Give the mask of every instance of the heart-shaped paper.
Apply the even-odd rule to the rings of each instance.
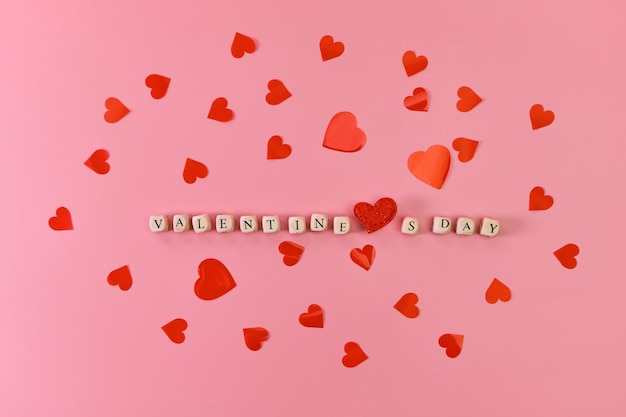
[[[453,141],[452,146],[454,150],[458,151],[458,160],[462,162],[468,162],[472,160],[478,146],[479,142],[468,138],[459,137]]]
[[[408,318],[414,318],[418,317],[419,313],[419,309],[416,305],[418,301],[418,296],[414,293],[409,292],[405,294],[398,300],[394,306],[395,309]]]
[[[545,191],[542,187],[538,186],[532,189],[529,196],[529,210],[533,211],[536,210],[546,210],[552,207],[554,201],[552,197],[545,194]]]
[[[282,137],[276,135],[271,137],[268,141],[267,148],[267,159],[285,159],[291,154],[292,150],[291,146],[283,143]]]
[[[269,80],[268,85],[269,93],[266,94],[266,102],[271,105],[276,105],[281,103],[288,98],[291,97],[291,94],[281,80],[274,79],[270,81]]]
[[[109,172],[110,166],[107,160],[109,157],[109,151],[102,149],[98,149],[92,153],[90,157],[83,163],[95,172],[99,174],[105,174]]]
[[[439,345],[444,348],[446,348],[446,355],[451,358],[456,358],[461,352],[463,344],[464,339],[464,335],[452,334],[443,334],[439,339]]]
[[[553,123],[555,116],[553,112],[549,110],[544,110],[544,107],[540,104],[536,104],[531,107],[530,112],[531,125],[533,130],[535,130],[549,125]]]
[[[471,110],[475,107],[481,102],[482,102],[482,98],[477,95],[471,88],[466,86],[463,86],[458,89],[457,94],[460,100],[457,103],[457,109],[462,112],[467,112]]]
[[[207,117],[214,120],[222,122],[227,122],[233,119],[234,114],[232,110],[228,108],[228,100],[222,97],[219,97],[214,100],[212,104]]]
[[[130,289],[132,285],[132,278],[128,264],[117,269],[110,272],[107,278],[108,283],[113,286],[119,286],[120,290],[126,291]]]
[[[511,291],[506,285],[496,278],[494,278],[492,282],[488,288],[485,294],[486,301],[490,304],[494,304],[498,301],[507,302],[511,299]]]
[[[104,114],[104,118],[106,122],[111,123],[116,123],[129,113],[130,111],[120,100],[114,97],[106,98],[105,105],[107,110]]]
[[[183,178],[186,183],[191,184],[195,183],[197,178],[205,178],[208,174],[208,168],[202,163],[189,158],[187,158],[183,171]]]
[[[171,341],[178,344],[185,342],[185,337],[184,330],[186,330],[188,326],[187,321],[181,318],[177,318],[166,324],[162,328],[162,329]]]
[[[356,366],[360,364],[364,361],[368,359],[368,357],[359,345],[355,342],[348,342],[344,345],[344,349],[345,355],[342,359],[342,362],[345,367],[351,368]]]
[[[572,269],[577,266],[577,262],[576,257],[580,252],[579,247],[575,244],[570,243],[565,245],[557,250],[553,253],[558,260],[564,267],[568,269]]]
[[[243,57],[245,53],[252,53],[256,50],[256,46],[255,41],[251,38],[247,36],[237,32],[234,37],[231,47],[231,52],[234,58],[239,58]]]
[[[422,71],[426,68],[428,64],[428,59],[424,56],[416,56],[416,52],[408,50],[404,53],[402,57],[402,62],[407,75],[407,76],[411,76],[416,74]]]
[[[428,92],[424,88],[418,87],[413,90],[413,95],[405,97],[404,102],[404,106],[408,109],[414,111],[428,111],[429,102],[428,99]]]
[[[69,230],[73,230],[73,225],[70,212],[67,208],[63,207],[59,207],[56,211],[56,216],[51,217],[49,220],[49,227],[56,231]]]
[[[324,328],[324,317],[322,308],[316,304],[311,304],[308,308],[307,312],[300,314],[299,319],[300,324],[306,327],[320,328]]]
[[[283,263],[288,266],[292,266],[298,263],[301,258],[304,251],[304,247],[294,242],[288,241],[284,241],[279,244],[278,250],[283,256]]]
[[[333,116],[329,123],[324,137],[323,146],[330,149],[345,152],[356,152],[364,147],[366,140],[366,135],[361,129],[357,127],[357,119],[351,112],[339,112]]]
[[[441,189],[447,176],[450,164],[450,155],[449,151],[445,146],[439,145],[432,145],[425,151],[417,151],[410,155],[408,161],[408,166],[409,170],[415,177],[437,189]]]
[[[262,342],[266,341],[269,337],[269,333],[265,328],[259,327],[252,328],[244,328],[243,331],[245,343],[248,348],[253,351],[258,351],[262,346]]]
[[[366,202],[357,203],[354,207],[354,213],[356,217],[365,227],[368,233],[374,232],[382,228],[391,222],[395,217],[397,213],[397,204],[393,199],[387,197],[379,199],[374,205],[372,205]]]
[[[235,287],[236,283],[226,266],[216,259],[205,259],[199,264],[198,269],[199,277],[194,286],[194,292],[200,299],[207,300],[212,300],[222,296],[227,293]]]
[[[370,245],[364,245],[363,249],[357,248],[353,248],[350,253],[350,256],[353,262],[368,271],[371,267],[375,258],[376,252],[374,246]]]
[[[151,96],[155,99],[159,99],[163,98],[166,94],[170,84],[171,79],[167,77],[160,75],[156,74],[152,74],[147,76],[145,80],[145,85],[151,89]]]
[[[335,42],[332,36],[326,35],[321,38],[320,43],[320,48],[322,60],[325,61],[338,57],[342,55],[344,51],[344,44],[341,42]]]

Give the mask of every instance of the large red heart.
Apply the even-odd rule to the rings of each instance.
[[[262,342],[266,341],[269,337],[269,333],[265,328],[259,327],[253,328],[247,328],[243,329],[245,343],[248,348],[253,351],[258,351],[262,346]]]
[[[402,59],[403,65],[405,69],[407,76],[411,76],[420,72],[426,68],[428,64],[428,59],[424,56],[416,56],[415,52],[409,50],[404,53]]]
[[[477,148],[479,143],[478,141],[462,137],[458,137],[453,141],[452,146],[454,150],[458,151],[458,157],[459,161],[464,162],[468,162],[472,160]]]
[[[351,249],[350,256],[353,262],[368,271],[371,267],[375,258],[376,253],[375,248],[371,245],[364,245],[363,249],[357,248]]]
[[[200,299],[207,300],[212,300],[220,297],[227,293],[235,287],[236,283],[226,266],[217,259],[205,259],[199,264],[198,269],[199,277],[194,286],[195,293]]]
[[[546,210],[553,206],[553,198],[550,196],[545,194],[544,188],[537,186],[532,189],[529,196],[529,210],[533,211],[536,210]]]
[[[233,119],[234,114],[232,110],[228,108],[228,102],[224,97],[219,97],[214,100],[212,104],[207,117],[214,120],[223,122],[227,122]]]
[[[408,318],[414,318],[418,317],[419,313],[419,309],[416,305],[418,301],[418,296],[414,293],[409,292],[405,294],[398,300],[394,306],[395,309]]]
[[[357,127],[357,119],[351,112],[339,112],[333,116],[329,123],[324,137],[323,146],[330,149],[345,152],[356,152],[364,147],[366,140],[366,135],[361,129]]]
[[[332,36],[326,35],[321,38],[320,43],[320,49],[323,62],[324,61],[332,59],[338,57],[343,54],[344,50],[344,44],[341,42],[335,42]]]
[[[396,215],[397,211],[397,204],[392,198],[380,198],[374,205],[364,202],[357,203],[354,207],[354,213],[357,218],[365,227],[368,233],[371,233],[380,229],[390,223]]]
[[[346,354],[342,359],[343,366],[351,368],[354,367],[365,361],[368,357],[359,345],[355,342],[349,342],[344,345],[344,351]]]
[[[205,178],[208,174],[208,168],[202,163],[189,158],[187,158],[183,171],[183,178],[186,183],[190,184],[195,183],[197,178]]]
[[[49,224],[50,228],[57,231],[68,230],[73,230],[73,225],[70,212],[67,208],[63,207],[59,207],[56,211],[56,216],[49,218]]]
[[[291,146],[283,143],[282,137],[276,135],[271,137],[268,141],[267,148],[267,159],[282,159],[287,158],[291,154],[292,150]]]
[[[467,112],[471,110],[483,101],[471,88],[466,86],[463,86],[458,89],[457,94],[460,99],[457,103],[457,109],[462,112]]]
[[[276,79],[272,79],[268,84],[269,93],[266,94],[266,102],[271,105],[275,105],[279,104],[291,96],[291,94],[282,81]]]
[[[283,263],[288,266],[292,266],[298,263],[301,258],[304,251],[304,247],[294,242],[288,241],[284,241],[280,243],[278,248],[280,253],[284,255],[283,259]]]
[[[405,97],[404,102],[404,106],[408,109],[414,111],[428,111],[429,102],[428,99],[428,92],[424,88],[418,87],[413,90],[413,95]]]
[[[564,267],[568,269],[572,269],[576,267],[577,263],[576,256],[579,254],[580,250],[576,244],[571,243],[565,245],[557,250],[553,253],[558,260]]]
[[[511,291],[506,285],[496,278],[494,278],[492,282],[488,288],[485,294],[485,298],[487,302],[491,304],[495,304],[499,300],[503,302],[508,302],[511,298]]]
[[[186,330],[188,326],[187,321],[181,318],[177,318],[166,324],[161,328],[172,342],[179,344],[184,342],[185,338],[184,330]]]
[[[531,107],[530,112],[530,116],[532,128],[534,130],[550,125],[554,121],[555,117],[553,112],[549,110],[544,110],[544,107],[540,104],[536,104]]]
[[[104,149],[98,149],[92,153],[92,155],[83,163],[88,167],[98,174],[105,174],[109,172],[110,166],[107,160],[109,157],[109,152]]]
[[[244,56],[244,53],[253,53],[256,49],[256,45],[253,39],[247,36],[240,33],[236,32],[231,46],[231,52],[234,58],[240,58]]]
[[[316,304],[312,304],[308,307],[308,311],[299,315],[299,321],[304,327],[323,328],[324,326],[324,317],[322,308]]]
[[[114,97],[106,98],[105,105],[107,109],[104,115],[104,119],[109,123],[116,123],[129,113],[130,111],[120,100]]]
[[[450,164],[450,155],[449,151],[445,146],[439,145],[433,145],[426,151],[417,151],[410,155],[408,161],[408,166],[409,170],[414,176],[427,184],[439,189],[442,187],[448,173]]]
[[[120,290],[126,291],[130,289],[132,285],[132,278],[128,264],[117,269],[110,272],[107,278],[108,283],[113,286],[119,286]]]
[[[147,76],[145,80],[145,85],[151,89],[151,96],[155,99],[161,99],[166,95],[171,79],[167,77],[160,75],[156,74],[152,74]]]
[[[441,347],[446,348],[446,355],[451,358],[457,357],[461,352],[463,344],[464,336],[456,334],[443,334],[439,339],[439,344]]]

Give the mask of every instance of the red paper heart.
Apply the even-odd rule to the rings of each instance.
[[[511,292],[509,288],[503,283],[496,278],[495,277],[485,293],[485,297],[486,301],[490,304],[495,304],[499,300],[503,302],[508,302],[511,298]]]
[[[308,308],[308,312],[300,314],[299,321],[304,327],[323,328],[324,326],[324,318],[323,311],[319,305],[315,304],[311,304]]]
[[[446,348],[446,355],[451,358],[455,358],[461,353],[464,337],[463,335],[453,334],[443,334],[439,339],[439,345],[444,348]]]
[[[88,167],[98,174],[105,174],[109,172],[110,166],[107,160],[109,157],[109,151],[102,149],[98,149],[92,153],[92,155],[83,163]]]
[[[472,160],[478,146],[479,142],[468,138],[459,137],[453,141],[452,146],[454,150],[458,151],[458,160],[462,162],[468,162]]]
[[[368,271],[371,267],[375,258],[376,253],[375,248],[371,245],[366,245],[361,249],[357,248],[353,248],[350,253],[350,256],[353,262]]]
[[[426,68],[428,64],[428,59],[424,56],[416,56],[416,52],[408,50],[404,53],[402,58],[402,62],[407,75],[407,76],[411,76],[416,74],[422,71]]]
[[[450,155],[449,151],[445,146],[439,145],[433,145],[426,151],[418,151],[411,154],[408,160],[408,166],[409,170],[414,176],[427,184],[440,190],[447,176],[450,164]]]
[[[529,196],[529,210],[546,210],[553,206],[553,198],[550,196],[545,194],[544,188],[537,186],[532,189]]]
[[[252,53],[256,50],[256,46],[255,41],[251,38],[247,36],[237,32],[234,37],[231,47],[231,52],[234,58],[240,58],[244,56],[244,53]]]
[[[418,87],[413,90],[413,95],[405,97],[404,102],[404,106],[408,109],[414,111],[428,111],[429,102],[428,101],[428,92],[424,88]]]
[[[283,263],[288,266],[292,266],[298,263],[301,258],[304,251],[304,247],[294,242],[288,241],[284,241],[279,244],[278,251],[285,256],[283,258]]]
[[[481,102],[482,102],[482,98],[477,95],[472,89],[466,86],[463,86],[458,89],[457,94],[460,99],[457,103],[457,109],[462,112],[467,112],[471,110],[475,107]]]
[[[357,203],[354,207],[354,213],[357,218],[365,227],[368,233],[374,232],[382,228],[391,222],[395,218],[397,211],[397,204],[392,198],[381,198],[373,205],[366,202]]]
[[[130,289],[132,285],[132,278],[128,264],[110,272],[107,278],[108,283],[113,286],[119,286],[120,290],[126,291]]]
[[[357,119],[351,112],[339,112],[333,116],[328,125],[323,142],[323,146],[330,149],[345,152],[356,152],[364,147],[366,140],[366,135],[361,129],[357,127]]]
[[[187,158],[183,171],[183,178],[186,183],[191,184],[195,183],[197,178],[203,178],[207,177],[208,173],[208,168],[202,163],[189,158]]]
[[[398,300],[394,306],[395,309],[408,318],[414,318],[418,317],[419,313],[419,309],[416,305],[418,301],[418,296],[414,293],[409,292],[405,294]]]
[[[166,324],[162,328],[162,329],[171,341],[178,344],[185,342],[185,337],[184,330],[186,330],[188,326],[187,321],[181,318],[177,318]]]
[[[120,100],[114,97],[106,98],[105,105],[107,109],[104,115],[105,121],[109,123],[116,123],[129,113],[130,111]]]
[[[568,269],[572,269],[577,266],[577,262],[576,257],[580,252],[579,247],[575,244],[570,243],[565,245],[557,250],[553,253],[558,260],[564,267]]]
[[[49,218],[49,224],[50,228],[57,231],[68,230],[72,230],[73,226],[70,212],[67,208],[63,207],[59,207],[56,211],[56,216]]]
[[[347,354],[342,358],[342,362],[345,367],[351,368],[356,366],[360,364],[364,361],[368,359],[368,357],[359,345],[355,342],[349,342],[344,345],[344,352]]]
[[[223,122],[227,122],[233,119],[234,114],[231,109],[227,108],[228,102],[225,98],[219,97],[213,101],[209,112],[207,117],[214,120]]]
[[[246,346],[252,351],[256,351],[260,350],[262,346],[262,342],[266,341],[269,337],[269,333],[265,328],[259,327],[253,328],[247,328],[243,329],[244,338]]]
[[[273,136],[268,140],[267,149],[267,159],[282,159],[286,158],[291,154],[292,150],[291,146],[287,144],[283,144],[283,139],[279,136]]]
[[[326,35],[321,38],[320,43],[320,48],[322,60],[325,61],[338,57],[342,55],[344,51],[344,44],[341,42],[335,42],[332,36]]]
[[[554,121],[555,117],[553,112],[549,110],[544,110],[544,107],[540,104],[536,104],[531,107],[530,112],[530,116],[532,128],[534,130],[550,125]]]
[[[212,300],[222,296],[231,290],[236,287],[236,283],[229,271],[218,259],[205,259],[199,264],[198,269],[199,277],[194,286],[194,292],[200,299],[207,300]]]
[[[160,75],[156,74],[152,74],[147,76],[145,80],[145,85],[151,89],[151,96],[155,99],[159,99],[163,98],[166,94],[170,84],[171,79],[167,77]]]
[[[288,98],[291,97],[291,93],[289,91],[281,81],[276,79],[274,79],[270,81],[269,80],[268,85],[269,93],[267,93],[266,98],[266,102],[271,105],[275,105],[279,104]]]

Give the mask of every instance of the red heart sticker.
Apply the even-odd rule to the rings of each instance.
[[[354,213],[357,218],[365,227],[368,233],[374,232],[382,228],[391,222],[395,217],[397,213],[397,204],[392,198],[381,198],[373,205],[366,202],[357,203],[354,207]]]
[[[177,318],[166,324],[162,328],[162,329],[171,341],[178,344],[185,342],[185,337],[184,330],[186,330],[188,326],[187,321],[181,318]]]
[[[283,263],[288,266],[292,266],[298,263],[301,258],[304,251],[304,247],[294,242],[288,241],[284,241],[279,244],[278,251],[285,256],[283,258]]]
[[[262,342],[266,341],[269,337],[269,333],[265,328],[259,327],[253,328],[247,328],[243,329],[244,338],[246,346],[252,351],[256,351],[260,350],[262,346]]]
[[[553,198],[550,196],[545,194],[544,188],[537,186],[532,189],[529,196],[529,210],[533,211],[536,210],[546,210],[553,206]]]
[[[105,121],[109,123],[116,123],[129,113],[130,111],[119,99],[112,97],[106,99],[105,106],[107,110],[104,115]]]
[[[92,154],[84,163],[87,167],[91,169],[95,172],[99,174],[105,174],[109,172],[110,166],[107,160],[109,157],[109,151],[102,149],[98,149],[92,153]]]
[[[113,286],[119,286],[120,290],[126,291],[130,289],[132,285],[132,278],[128,264],[117,269],[110,272],[107,278],[108,283]]]
[[[363,249],[355,248],[351,250],[350,255],[353,262],[368,271],[371,267],[375,258],[376,253],[375,248],[371,245],[364,245]]]
[[[197,178],[203,178],[207,177],[208,173],[208,168],[202,163],[189,158],[187,158],[183,171],[183,178],[186,183],[191,184],[195,183]]]
[[[443,334],[439,339],[439,345],[444,348],[446,348],[446,355],[451,358],[456,358],[461,352],[463,344],[464,339],[464,335],[452,334]]]
[[[479,143],[478,141],[466,138],[460,137],[454,140],[452,144],[453,149],[458,152],[458,160],[462,162],[470,162],[473,158]]]
[[[276,135],[271,137],[268,141],[267,148],[267,159],[285,159],[291,154],[292,150],[291,146],[283,143],[282,137]]]
[[[428,111],[429,102],[428,101],[428,93],[424,88],[418,87],[413,90],[413,95],[405,97],[404,102],[404,106],[408,109],[414,111]]]
[[[414,293],[409,292],[405,294],[398,300],[394,306],[395,309],[408,318],[414,318],[418,317],[419,313],[419,309],[416,305],[418,301],[418,296]]]
[[[494,304],[498,301],[507,302],[511,299],[511,292],[509,288],[503,283],[496,278],[495,277],[485,293],[485,297],[486,301],[490,304]]]
[[[171,79],[167,77],[160,75],[156,74],[152,74],[147,76],[145,80],[145,85],[151,89],[151,96],[155,99],[159,99],[163,98],[166,94],[170,84]]]
[[[345,367],[351,368],[356,366],[360,364],[364,361],[368,359],[368,357],[359,345],[355,342],[349,342],[344,345],[344,352],[347,354],[342,358],[342,362]]]
[[[220,297],[227,293],[236,287],[236,283],[226,266],[217,259],[205,259],[199,264],[198,269],[199,277],[194,286],[194,292],[200,299],[207,300],[212,300]]]
[[[555,116],[553,112],[549,110],[544,110],[544,107],[540,104],[536,104],[531,107],[530,112],[530,116],[532,128],[534,130],[547,126],[553,123]]]
[[[404,53],[402,57],[402,62],[407,76],[411,76],[416,74],[422,71],[426,68],[428,64],[428,59],[424,56],[416,56],[416,52],[408,50]]]
[[[207,117],[214,120],[222,122],[227,122],[233,119],[234,114],[232,110],[227,107],[228,102],[224,97],[219,97],[213,101]]]
[[[364,147],[366,140],[366,135],[361,129],[357,127],[357,119],[351,112],[339,112],[333,116],[328,125],[323,142],[323,146],[330,149],[345,152],[356,152]]]
[[[59,207],[56,211],[56,216],[49,218],[49,224],[50,228],[57,231],[68,230],[72,230],[73,226],[70,212],[67,208],[63,207]]]
[[[577,262],[576,257],[580,252],[579,247],[575,244],[570,243],[565,245],[557,250],[553,253],[558,260],[565,268],[569,269],[573,269],[577,266]]]
[[[308,308],[307,312],[300,314],[299,319],[300,324],[306,327],[319,328],[324,328],[324,317],[322,308],[316,304],[311,304]]]
[[[282,81],[275,79],[270,81],[269,80],[268,85],[269,93],[267,93],[266,98],[266,102],[271,105],[276,105],[281,103],[285,100],[292,96],[289,91],[285,86]]]
[[[239,58],[243,57],[245,53],[252,53],[256,50],[256,46],[255,41],[251,38],[247,36],[237,32],[234,37],[231,47],[231,52],[234,58]]]
[[[447,176],[450,164],[450,155],[449,151],[445,146],[439,145],[433,145],[426,151],[417,151],[410,155],[408,161],[408,166],[409,170],[415,177],[437,189],[441,189]]]
[[[344,51],[344,44],[341,42],[335,42],[332,36],[326,35],[321,38],[320,43],[320,48],[322,60],[325,61],[338,57],[342,55]]]
[[[457,94],[460,100],[457,103],[457,109],[462,112],[467,112],[471,110],[483,101],[471,88],[466,86],[463,86],[458,89]]]

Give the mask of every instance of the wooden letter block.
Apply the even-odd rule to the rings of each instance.
[[[167,216],[163,215],[154,215],[150,217],[149,224],[151,232],[163,232],[169,230],[169,222]]]
[[[306,221],[304,217],[302,216],[293,216],[288,218],[289,232],[291,234],[298,234],[306,232]]]
[[[218,233],[233,232],[234,230],[235,224],[233,215],[216,215],[216,230]]]
[[[481,224],[480,234],[484,236],[494,237],[499,234],[500,229],[500,225],[498,220],[487,218],[483,218]]]
[[[247,233],[256,232],[258,229],[258,223],[257,216],[251,215],[247,216],[241,216],[240,219],[240,231],[243,233]]]
[[[333,220],[333,226],[334,234],[346,234],[350,232],[350,218],[347,216],[336,216]]]
[[[186,214],[181,214],[177,215],[173,215],[173,228],[174,232],[181,232],[188,231],[190,228],[190,216]]]
[[[433,220],[433,233],[438,234],[446,234],[450,232],[452,223],[451,219],[447,217],[441,217],[435,216]]]
[[[264,233],[275,233],[281,230],[280,219],[278,215],[274,215],[270,216],[262,216],[262,227]]]
[[[212,225],[211,220],[208,214],[201,214],[192,217],[192,224],[193,228],[196,233],[202,233],[210,231],[212,229]]]
[[[313,231],[317,232],[326,231],[328,227],[328,217],[324,214],[312,214],[311,217],[310,226],[310,230]]]
[[[471,235],[475,233],[476,229],[474,220],[470,218],[462,217],[457,218],[456,230],[456,234],[463,235]]]
[[[418,233],[419,226],[419,222],[417,218],[411,217],[404,217],[402,223],[401,233],[407,234],[414,235]]]

